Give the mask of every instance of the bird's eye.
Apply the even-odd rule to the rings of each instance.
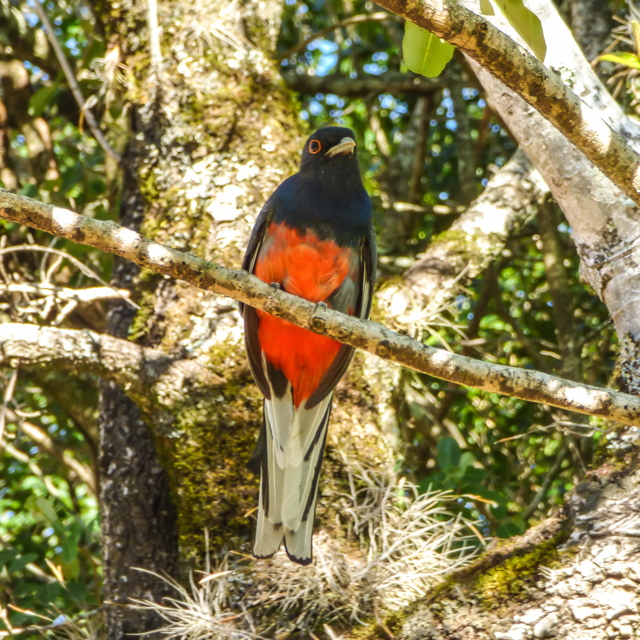
[[[321,143],[317,140],[313,139],[309,144],[309,149],[310,153],[315,154],[317,154],[321,149]]]

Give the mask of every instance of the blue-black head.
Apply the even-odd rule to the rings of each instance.
[[[355,171],[359,174],[359,170],[357,158],[357,147],[355,135],[351,129],[343,127],[330,126],[317,129],[307,140],[304,147],[300,167],[300,171],[313,170],[324,170]]]

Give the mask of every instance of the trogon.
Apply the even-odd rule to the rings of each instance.
[[[304,144],[299,172],[286,179],[267,200],[256,221],[242,267],[270,285],[341,312],[363,318],[369,315],[375,278],[376,251],[371,202],[360,177],[355,136],[351,129],[331,126],[318,129]],[[263,558],[274,555],[283,540],[290,560],[305,565],[312,561],[312,534],[320,472],[334,388],[345,372],[353,356],[353,348],[250,307],[241,305],[245,328],[245,345],[253,378],[264,396],[263,426],[249,467],[261,476],[254,556]]]

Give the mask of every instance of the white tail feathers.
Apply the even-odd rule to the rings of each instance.
[[[284,537],[287,553],[292,560],[301,564],[309,564],[312,559],[312,536],[318,486],[319,475],[326,438],[332,397],[332,393],[310,411],[301,407],[294,410],[290,394],[280,399],[273,396],[271,400],[265,400],[264,418],[266,435],[262,461],[258,520],[254,553],[258,557],[268,557],[276,552]],[[288,407],[278,406],[285,403],[291,403]]]

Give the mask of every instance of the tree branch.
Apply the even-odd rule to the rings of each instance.
[[[445,87],[441,80],[412,75],[390,72],[376,76],[352,78],[339,74],[331,74],[324,76],[314,76],[289,72],[282,75],[288,87],[299,93],[313,95],[317,93],[329,93],[341,96],[352,97],[363,97],[385,93],[411,95],[430,95]]]
[[[297,325],[325,335],[388,360],[454,383],[567,409],[589,415],[605,417],[626,424],[640,424],[640,399],[626,394],[576,383],[533,371],[478,361],[427,346],[406,336],[397,334],[377,323],[356,318],[328,309],[269,286],[246,272],[232,270],[151,241],[137,233],[113,223],[96,220],[22,196],[0,190],[0,217],[121,256],[147,269],[182,280],[199,288],[228,296]],[[117,341],[128,345],[134,360],[130,369],[120,371],[120,375],[129,377],[130,388],[140,388],[141,382],[139,371],[142,363],[154,352],[125,341]],[[20,351],[9,354],[7,339],[0,338],[0,353],[4,352],[3,366],[20,366]],[[98,348],[85,350],[80,356],[92,360],[96,367],[104,367],[105,353]],[[169,356],[156,352],[161,367],[167,368],[173,362]],[[22,324],[25,336],[29,331],[44,332],[43,328]],[[112,353],[113,362],[119,362],[123,356]],[[154,364],[145,362],[144,373],[150,366]],[[30,334],[37,345],[37,335]],[[101,342],[108,336],[98,336]]]
[[[130,341],[87,330],[71,330],[20,323],[5,323],[0,326],[0,367],[71,370],[89,373],[111,380],[120,386],[144,409],[150,409],[154,404],[167,407],[173,406],[183,394],[185,385],[214,385],[219,380],[194,358],[186,359],[170,356],[162,351],[140,346]]]
[[[486,20],[450,0],[424,0],[420,3],[409,0],[378,0],[378,4],[446,40],[457,47],[520,96],[550,122],[634,202],[640,205],[640,157],[626,142],[625,138],[611,128],[552,72],[522,47]]]

